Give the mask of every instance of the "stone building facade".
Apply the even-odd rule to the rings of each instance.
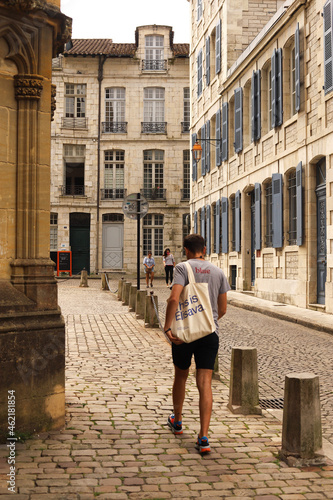
[[[205,236],[209,258],[226,272],[233,289],[254,294],[262,298],[333,313],[333,100],[332,31],[333,9],[332,0],[266,0],[262,2],[247,0],[192,0],[192,40],[190,61],[191,81],[191,133],[192,145],[197,141],[202,147],[202,158],[199,162],[192,161],[191,204],[192,229]]]
[[[49,256],[50,180],[50,154],[52,58],[59,54],[71,33],[71,20],[60,12],[60,0],[5,0],[0,2],[0,172],[1,176],[0,197],[0,442],[17,433],[27,434],[37,431],[62,427],[65,422],[65,327],[57,301],[57,285],[54,276],[54,265]]]
[[[73,40],[63,55],[53,61],[53,83],[56,87],[56,110],[52,130],[51,223],[51,251],[72,250],[73,272],[78,274],[84,266],[91,273],[103,270],[135,273],[137,257],[136,221],[124,216],[122,206],[127,195],[138,192],[148,200],[149,212],[141,222],[141,257],[151,248],[157,264],[156,274],[163,272],[162,253],[168,246],[177,260],[182,260],[182,235],[189,230],[190,162],[190,145],[189,44],[174,44],[172,27],[151,25],[138,27],[135,33],[135,43],[116,44],[107,39]]]

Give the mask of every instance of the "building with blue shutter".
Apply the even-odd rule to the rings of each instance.
[[[192,8],[191,73],[191,145],[198,141],[202,148],[202,157],[199,162],[191,161],[191,213],[192,229],[206,237],[208,258],[224,270],[233,289],[250,293],[265,299],[333,313],[333,22],[333,0],[274,0],[233,2],[229,0],[189,0]]]

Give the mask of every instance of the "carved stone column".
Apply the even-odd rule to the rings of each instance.
[[[71,20],[60,12],[60,0],[0,0],[0,109],[2,128],[2,138],[0,145],[0,347],[0,442],[4,442],[8,431],[8,391],[15,391],[15,432],[26,434],[63,427],[65,420],[65,327],[57,301],[57,285],[54,275],[54,263],[49,259],[50,220],[50,124],[55,104],[55,95],[51,85],[52,68],[51,61],[62,49],[70,34]]]

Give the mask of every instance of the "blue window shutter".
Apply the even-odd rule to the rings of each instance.
[[[204,124],[201,128],[201,140],[202,140],[201,144],[202,148],[201,167],[201,174],[203,177],[206,173],[206,153],[205,128],[206,128]]]
[[[236,252],[240,252],[241,250],[241,205],[240,207],[241,197],[239,189],[236,193],[235,198],[235,248]]]
[[[197,181],[197,162],[192,157],[192,179],[193,181]],[[192,149],[197,139],[197,135],[198,134],[194,133],[192,135]]]
[[[283,203],[282,180],[282,174],[278,173],[272,175],[272,244],[273,248],[281,248],[283,245]]]
[[[333,90],[333,26],[332,28],[333,20],[333,5],[332,0],[328,0],[324,5],[323,15],[324,33],[324,84],[325,94]]]
[[[255,122],[256,107],[255,96],[256,74],[255,70],[253,71],[251,79],[251,142],[254,142],[256,133],[255,128],[256,125]]]
[[[214,234],[215,240],[215,251],[218,255],[220,252],[220,200],[217,200],[215,207],[215,236]]]
[[[210,120],[208,120],[206,124],[206,139],[209,139],[206,141],[206,172],[209,173],[210,171],[210,163],[211,159],[210,150],[210,143],[211,142],[207,141],[210,140]]]
[[[220,166],[221,164],[221,110],[219,109],[216,114],[216,149],[215,153],[216,161],[216,166]]]
[[[276,116],[276,50],[275,48],[272,56],[271,59],[271,97],[272,100],[271,105],[271,112],[272,116],[271,117],[272,127],[275,128],[277,123]]]
[[[222,139],[221,161],[227,161],[228,157],[228,103],[224,103],[223,105],[222,103],[222,135],[221,133]]]
[[[201,228],[200,229],[201,235],[204,239],[206,238],[205,231],[205,207],[202,207],[201,210],[201,216],[200,220],[201,224]]]
[[[203,74],[202,67],[202,49],[201,49],[198,54],[197,59],[197,92],[198,96],[200,96],[202,92],[202,78]]]
[[[210,255],[211,253],[211,209],[210,205],[207,205],[206,210],[206,233],[207,231],[206,238],[206,251],[207,255]]]
[[[278,96],[278,100],[277,98],[278,106],[278,126],[280,126],[283,122],[283,82],[282,61],[282,50],[281,48],[277,50],[277,74]]]
[[[221,20],[220,18],[216,27],[216,74],[218,74],[221,70]]]
[[[226,197],[222,197],[221,202],[221,213],[222,221],[221,225],[222,247],[222,253],[228,253],[228,198]]]
[[[271,61],[272,63],[271,69],[272,81],[272,126],[273,128],[277,127],[281,125],[283,121],[283,90],[282,85],[283,81],[282,66],[282,49],[274,50]]]
[[[301,246],[303,242],[303,200],[302,179],[302,161],[296,166],[296,245]]]
[[[194,213],[194,234],[197,234],[198,232],[197,221],[198,223],[198,214],[196,210]]]
[[[235,137],[234,148],[236,153],[242,152],[243,146],[243,90],[240,86],[239,88],[235,89],[234,93],[235,99]]]
[[[255,249],[260,251],[261,247],[261,186],[259,183],[255,183]]]
[[[206,85],[208,86],[210,83],[210,37],[207,37],[206,40]]]
[[[256,72],[253,72],[252,79],[251,97],[252,99],[252,141],[256,141],[260,139],[261,135],[261,71],[257,70]]]
[[[295,32],[295,94],[296,104],[295,108],[298,113],[300,110],[300,35],[299,24],[297,24],[297,28]]]

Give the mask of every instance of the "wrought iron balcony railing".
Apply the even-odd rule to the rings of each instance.
[[[166,189],[156,187],[154,188],[148,188],[140,189],[140,194],[144,196],[147,200],[165,200],[166,198]]]
[[[166,134],[167,128],[167,122],[141,122],[142,127],[141,132],[144,133],[165,134]]]
[[[77,185],[67,185],[65,186],[61,186],[61,194],[64,196],[84,196],[85,194],[85,186]]]
[[[184,188],[186,189],[181,189],[181,200],[189,200],[190,198],[190,188]]]
[[[76,118],[78,117],[62,117],[62,128],[73,129],[86,129],[88,120],[84,117]]]
[[[190,129],[190,122],[181,122],[181,129],[182,133],[189,133]]]
[[[127,133],[127,122],[116,122],[112,121],[114,122],[102,122],[102,133]]]
[[[142,60],[142,70],[149,71],[165,71],[167,68],[167,61],[165,60],[150,60],[144,59],[146,60]]]
[[[101,189],[101,199],[104,200],[112,200],[123,199],[125,198],[127,194],[127,190],[122,188],[104,188],[106,189]]]

